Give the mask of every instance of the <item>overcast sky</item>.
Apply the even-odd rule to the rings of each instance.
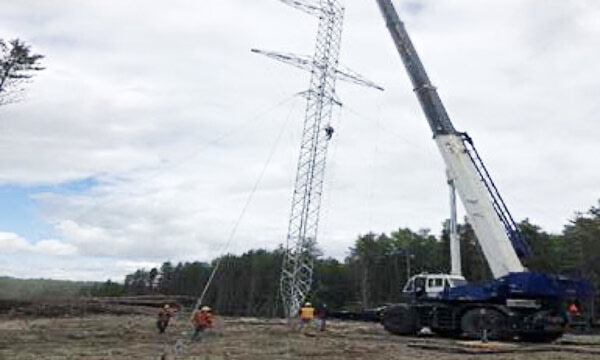
[[[251,47],[310,55],[314,46],[317,20],[276,0],[163,1],[151,0],[0,0],[0,39],[20,38],[30,43],[34,51],[45,55],[44,70],[32,81],[23,102],[0,107],[0,275],[85,280],[119,280],[137,268],[157,266],[164,261],[206,261],[227,251],[238,253],[253,248],[275,249],[285,239],[305,102],[293,95],[308,88],[309,74],[250,52]],[[560,232],[577,211],[585,211],[600,199],[600,65],[600,2],[593,0],[413,0],[394,2],[457,129],[470,133],[517,221],[527,218],[549,232]],[[340,62],[387,89],[383,92],[339,82],[337,91],[344,105],[331,124],[337,129],[330,145],[318,242],[326,255],[342,259],[358,235],[371,231],[388,233],[401,227],[430,228],[437,235],[449,212],[443,163],[375,1],[347,0]],[[229,248],[224,246],[272,149],[276,150]]]

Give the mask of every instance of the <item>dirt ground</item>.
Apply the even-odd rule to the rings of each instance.
[[[399,337],[388,334],[378,324],[368,323],[330,321],[326,330],[322,332],[312,328],[301,331],[290,326],[283,320],[272,319],[232,318],[220,319],[217,328],[204,336],[199,342],[192,342],[186,314],[180,314],[164,335],[157,332],[152,315],[98,315],[70,318],[16,319],[0,318],[0,360],[67,360],[82,359],[91,360],[142,359],[146,360],[173,359],[215,360],[220,359],[325,359],[329,360],[346,359],[411,359],[491,359],[532,360],[573,359],[577,360],[600,359],[600,335],[568,335],[554,344],[506,344],[470,342],[437,338],[429,336],[411,337]]]

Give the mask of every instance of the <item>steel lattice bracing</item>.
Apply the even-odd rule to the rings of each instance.
[[[319,18],[317,40],[313,56],[302,56],[286,53],[278,53],[253,49],[252,51],[311,72],[310,89],[302,93],[307,99],[299,159],[286,241],[286,250],[283,261],[280,282],[280,290],[286,316],[296,316],[301,304],[306,298],[311,288],[315,255],[317,234],[328,143],[331,136],[324,130],[330,126],[334,105],[340,105],[335,92],[336,79],[382,90],[383,89],[349,69],[339,66],[338,61],[341,40],[344,9],[338,0],[280,0],[285,3],[295,7]]]
[[[316,45],[311,70],[310,88],[306,95],[307,101],[301,145],[287,237],[287,250],[284,257],[280,282],[282,299],[288,316],[295,316],[311,288],[313,272],[314,253],[317,233],[328,143],[324,128],[331,120],[335,98],[336,72],[340,48],[344,8],[335,0],[322,0],[320,4],[321,11]]]

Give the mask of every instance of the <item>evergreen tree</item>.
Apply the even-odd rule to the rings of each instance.
[[[4,40],[0,39],[0,105],[3,105],[20,100],[20,95],[24,89],[23,84],[31,78],[32,78],[34,73],[45,69],[39,65],[40,60],[45,56],[32,53],[29,46],[17,38],[6,43]]]

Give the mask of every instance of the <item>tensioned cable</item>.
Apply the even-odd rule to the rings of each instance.
[[[249,125],[264,117],[267,114],[283,105],[289,101],[295,99],[299,94],[294,94],[279,101],[274,105],[267,108],[240,125],[236,126],[214,138],[196,149],[188,153],[188,155],[181,157],[180,160],[172,162],[161,167],[141,180],[141,184],[146,183],[155,178],[163,174],[167,170],[172,170],[190,161],[213,146],[220,144],[224,140],[236,134]],[[123,195],[135,195],[135,191],[127,191],[120,193],[115,193],[121,196],[110,198],[95,204],[80,213],[71,220],[76,222],[98,208],[102,205],[105,206],[122,198]],[[139,182],[137,187],[138,189],[140,184]]]
[[[417,143],[408,138],[404,135],[395,130],[383,125],[378,118],[374,123],[372,116],[363,115],[358,111],[346,105],[344,107],[348,112],[349,114],[353,115],[357,118],[364,121],[368,121],[370,124],[375,123],[375,126],[382,130],[384,134],[388,134],[398,138],[407,144],[412,146],[413,148],[417,148],[423,150],[428,149],[423,144]]]
[[[224,253],[229,247],[246,212],[270,163],[291,116],[294,106],[292,106],[288,115],[282,126],[276,139],[272,147],[265,163],[243,207],[240,214],[235,223],[230,233],[227,241],[221,253]],[[225,256],[218,257],[218,259],[196,304],[196,309],[201,305],[208,290]]]

